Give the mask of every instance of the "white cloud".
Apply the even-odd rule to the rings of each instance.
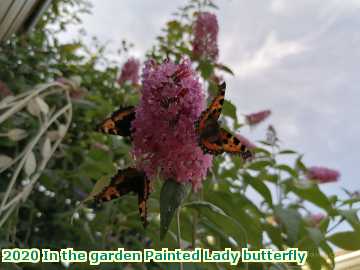
[[[338,6],[343,6],[349,8],[360,8],[360,0],[345,0],[347,1],[341,0],[333,0],[334,3],[340,5]]]
[[[286,9],[285,2],[284,0],[272,0],[270,5],[270,9],[273,13],[280,14],[278,13],[283,13],[285,10]]]
[[[295,41],[279,41],[274,33],[270,33],[267,37],[263,45],[256,51],[248,57],[242,61],[234,68],[236,75],[243,77],[253,76],[270,68],[279,63],[280,61],[289,56],[299,54],[305,50],[305,46],[301,42]]]

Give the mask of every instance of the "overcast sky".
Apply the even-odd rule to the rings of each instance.
[[[234,69],[235,77],[226,77],[228,89],[226,98],[231,100],[237,106],[239,115],[264,109],[271,109],[273,113],[268,122],[252,131],[244,129],[243,134],[254,140],[263,138],[266,126],[271,123],[275,126],[284,145],[305,154],[304,160],[307,165],[324,165],[341,171],[341,181],[337,184],[326,184],[321,187],[329,193],[342,194],[340,186],[353,190],[360,189],[359,169],[360,159],[360,124],[358,119],[360,115],[360,31],[360,0],[220,0],[216,2],[220,8],[217,13],[220,29],[219,41],[220,51],[220,61]],[[109,43],[112,48],[119,47],[122,39],[134,43],[135,47],[130,54],[143,59],[144,54],[153,44],[161,28],[178,6],[183,5],[185,1],[141,0],[116,0],[94,1],[93,15],[83,17],[84,27],[89,35],[97,36],[101,41]],[[76,37],[76,29],[72,29],[64,35],[65,39]]]

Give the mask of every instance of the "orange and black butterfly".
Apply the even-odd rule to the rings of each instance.
[[[134,106],[131,106],[127,107],[121,108],[114,112],[112,114],[109,118],[107,118],[97,127],[97,131],[107,134],[117,135],[126,137],[130,137],[131,135],[131,123],[135,118],[135,108]]]
[[[122,170],[118,170],[117,174],[113,176],[109,185],[103,189],[103,191],[96,195],[94,198],[97,203],[109,201],[120,197],[129,193],[133,192],[138,195],[138,204],[140,217],[144,227],[148,226],[147,225],[147,201],[149,197],[150,191],[150,180],[146,177],[145,173],[134,168],[127,168]]]
[[[203,151],[210,154],[217,155],[221,154],[225,152],[233,154],[239,154],[245,159],[251,158],[252,154],[236,137],[224,129],[220,127],[218,120],[221,113],[225,95],[226,84],[225,82],[218,86],[218,92],[217,96],[213,99],[209,107],[204,111],[202,113],[197,121],[196,120],[195,126],[196,132],[198,136],[199,144]]]
[[[160,104],[163,108],[168,109],[170,105],[174,103],[178,103],[180,100],[180,98],[184,97],[188,92],[189,90],[186,88],[182,88],[180,92],[176,96],[172,97],[163,97],[165,98],[161,99]]]

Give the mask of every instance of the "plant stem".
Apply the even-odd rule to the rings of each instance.
[[[194,211],[193,214],[192,234],[192,247],[194,250],[196,246],[197,232],[197,227],[198,223],[199,215],[198,211]],[[201,201],[203,198],[203,190],[200,191],[202,192],[197,193],[195,199],[196,201],[197,197],[196,199],[197,196]]]
[[[197,229],[198,215],[197,211],[194,211],[193,216],[192,234],[192,247],[194,250],[196,243],[197,233]]]
[[[181,207],[180,205],[176,211],[177,219],[177,239],[179,247],[179,249],[182,249],[181,237],[180,222],[180,217]],[[180,262],[180,270],[183,270],[183,264],[184,263]]]
[[[346,218],[342,218],[330,228],[328,229],[327,234],[331,232],[332,231],[342,223],[345,219]]]

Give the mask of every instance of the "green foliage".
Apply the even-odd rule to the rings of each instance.
[[[354,231],[348,231],[344,232],[341,232],[333,234],[328,237],[328,240],[335,245],[346,250],[359,250],[360,248],[360,236],[358,232]]]
[[[38,84],[62,78],[71,78],[74,83],[73,91],[84,90],[88,93],[82,98],[72,98],[73,118],[71,126],[59,148],[42,172],[37,185],[27,199],[19,204],[0,229],[0,247],[72,247],[85,250],[126,248],[130,249],[178,247],[176,223],[170,221],[176,210],[186,196],[186,188],[173,182],[155,181],[149,201],[149,226],[144,230],[138,216],[136,196],[127,195],[91,211],[90,196],[104,187],[117,167],[127,167],[133,165],[130,154],[132,144],[126,139],[94,133],[95,126],[107,115],[121,105],[136,105],[139,98],[138,89],[131,85],[116,85],[118,63],[110,61],[106,54],[106,48],[97,42],[90,46],[83,43],[81,39],[65,44],[60,43],[56,34],[66,30],[70,23],[80,23],[78,15],[89,11],[89,4],[85,1],[53,1],[50,11],[45,14],[34,32],[26,36],[14,37],[0,45],[0,78],[16,94],[22,94]],[[322,265],[330,270],[334,260],[333,245],[350,250],[359,249],[360,228],[357,207],[360,199],[349,192],[346,199],[327,196],[316,183],[306,181],[306,167],[297,151],[280,148],[277,138],[273,141],[263,140],[255,151],[256,159],[244,164],[240,157],[224,155],[217,157],[202,190],[187,197],[181,210],[180,220],[183,248],[200,247],[215,249],[248,247],[252,249],[297,247],[310,252],[308,263],[311,269],[320,269]],[[160,62],[167,57],[177,62],[185,56],[192,60],[210,97],[216,93],[216,78],[223,74],[233,75],[231,69],[223,64],[193,57],[191,45],[192,27],[196,14],[200,10],[211,10],[217,7],[209,0],[192,0],[189,4],[179,9],[174,18],[166,24],[162,34],[157,39],[157,43],[147,55]],[[36,135],[39,124],[38,117],[20,114],[0,126],[0,133],[5,134],[16,128],[26,131],[27,136],[18,141],[11,140],[12,136],[5,135],[0,141],[0,152],[15,159],[21,154],[21,147]],[[236,107],[227,99],[223,108],[224,123],[229,130],[236,131],[246,124],[238,122]],[[1,173],[0,194],[1,200],[15,168],[11,168]],[[249,264],[247,269],[287,269],[289,265]],[[186,265],[184,269],[228,269],[229,265],[199,265]],[[319,223],[312,223],[310,206],[324,213],[326,217]],[[61,265],[19,266],[22,269],[64,269]],[[334,228],[345,222],[352,227],[351,231],[333,232]],[[21,172],[15,183],[16,190],[22,190],[21,182],[26,179],[26,172]],[[148,269],[177,268],[177,265],[147,264]],[[49,96],[46,100],[51,108],[61,104],[61,100]],[[118,265],[102,264],[98,269],[119,269]],[[41,160],[41,148],[34,148],[35,160]],[[130,47],[124,42],[120,51],[127,51]],[[48,196],[42,188],[55,193],[55,197]],[[132,265],[130,269],[144,269],[137,265]],[[46,138],[51,138],[58,133],[48,133]],[[79,269],[88,269],[87,265],[79,265]],[[84,205],[78,205],[90,194]],[[290,163],[283,163],[284,157]]]
[[[160,196],[160,239],[163,239],[168,230],[175,211],[179,208],[185,199],[188,194],[190,189],[188,185],[178,183],[173,180],[167,180],[162,186]]]

